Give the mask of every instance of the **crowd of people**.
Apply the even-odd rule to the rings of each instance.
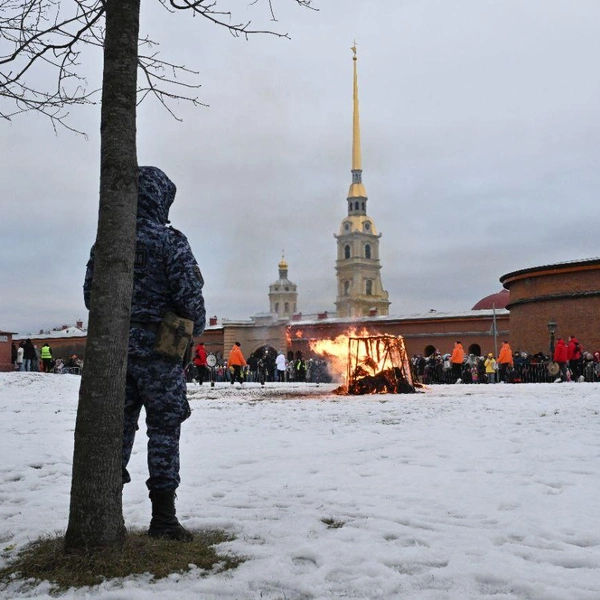
[[[20,342],[18,346],[13,342],[12,345],[12,361],[15,371],[20,371],[53,373],[66,374],[64,373],[76,374],[80,374],[83,366],[83,361],[76,355],[71,355],[67,359],[59,358],[54,359],[52,349],[48,343],[44,343],[42,347],[38,349],[37,345],[32,343],[31,339],[27,339]]]
[[[423,384],[486,383],[536,383],[574,381],[579,382],[589,382],[600,381],[600,351],[589,352],[583,350],[579,340],[572,334],[567,340],[558,337],[552,355],[541,352],[533,354],[521,350],[513,351],[507,341],[503,342],[497,357],[492,353],[482,356],[466,353],[460,341],[455,342],[452,353],[442,354],[438,349],[429,356],[415,355],[411,358],[415,379]]]
[[[287,358],[282,351],[277,352],[270,348],[264,348],[245,359],[240,342],[235,342],[226,360],[211,353],[212,365],[208,365],[209,356],[205,350],[204,343],[200,342],[195,348],[192,359],[186,368],[188,381],[201,384],[206,381],[217,382],[261,383],[263,385],[267,382],[296,382],[327,383],[332,381],[327,361],[313,358],[306,360],[298,353],[295,358]]]
[[[410,359],[415,380],[423,384],[456,383],[500,383],[582,381],[592,382],[600,381],[600,349],[593,352],[583,350],[578,339],[572,335],[566,340],[558,338],[552,355],[541,352],[534,354],[519,350],[513,352],[508,342],[504,341],[497,357],[492,353],[482,356],[466,353],[461,341],[456,341],[452,352],[443,354],[438,349],[428,356],[416,354]],[[204,344],[200,342],[195,346],[192,358],[186,369],[187,381],[201,384],[206,381],[238,383],[295,382],[326,383],[333,381],[327,361],[315,358],[305,359],[298,353],[295,359],[286,357],[282,351],[277,353],[271,348],[262,349],[245,359],[239,341],[234,344],[227,359],[211,354],[211,365],[207,364],[208,356]],[[54,358],[52,349],[47,342],[40,349],[28,339],[12,345],[12,362],[16,371],[81,374],[84,361],[75,354],[66,358]]]

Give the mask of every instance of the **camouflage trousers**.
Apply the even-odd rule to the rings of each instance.
[[[127,369],[122,458],[123,482],[127,484],[131,479],[126,468],[131,455],[141,409],[145,408],[148,441],[147,448],[147,457],[149,478],[146,482],[148,489],[163,490],[175,490],[180,482],[179,472],[180,468],[179,445],[181,423],[190,416],[191,412],[186,396],[186,385],[184,372],[181,364],[159,357],[146,358],[129,355]]]

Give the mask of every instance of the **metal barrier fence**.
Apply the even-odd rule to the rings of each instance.
[[[548,370],[548,363],[527,363],[515,365],[507,374],[506,381],[510,383],[550,383],[556,381],[557,375],[551,375]],[[427,364],[425,366],[421,380],[425,385],[438,384],[452,384],[456,382],[451,369],[444,369],[442,364],[438,363]],[[600,363],[587,362],[582,364],[581,374],[586,382],[600,382]],[[469,370],[464,368],[461,378],[461,383],[487,383],[487,378],[481,368],[477,375],[477,381],[474,382]],[[498,383],[498,372],[495,379]]]

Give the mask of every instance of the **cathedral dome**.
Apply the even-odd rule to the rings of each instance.
[[[472,308],[472,310],[497,309],[504,309],[508,305],[510,298],[510,294],[508,290],[504,289],[499,292],[487,296],[478,301]]]
[[[278,265],[278,268],[283,270],[283,269],[287,270],[288,268],[288,264],[283,257],[282,258]]]

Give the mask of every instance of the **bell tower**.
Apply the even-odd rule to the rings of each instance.
[[[279,317],[286,318],[291,318],[293,314],[297,311],[297,286],[288,279],[288,264],[283,255],[278,265],[279,279],[269,286],[269,293],[270,313],[275,314]]]
[[[388,292],[383,289],[380,272],[381,268],[379,257],[379,241],[382,234],[378,234],[373,220],[367,215],[367,194],[362,179],[362,170],[359,113],[357,65],[357,51],[356,43],[352,46],[353,56],[353,114],[352,179],[347,198],[347,215],[342,221],[339,232],[335,237],[337,241],[337,258],[336,262],[337,288],[336,311],[338,317],[357,317],[373,315],[388,316],[389,307]]]

